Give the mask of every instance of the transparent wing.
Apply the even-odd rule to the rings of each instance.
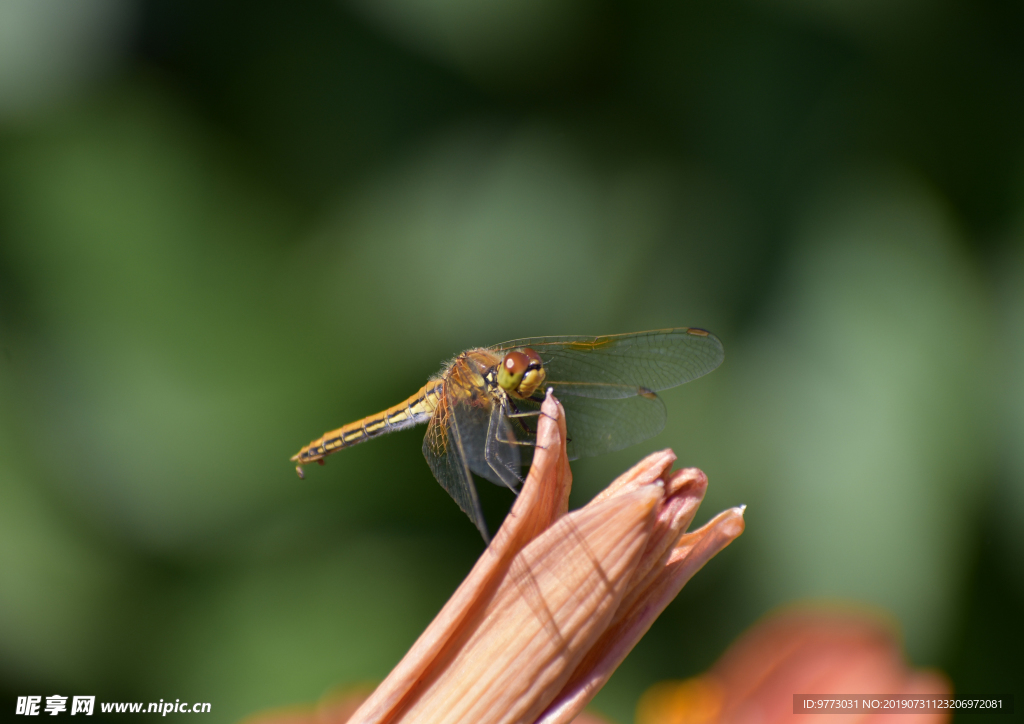
[[[625,448],[654,436],[663,429],[666,419],[665,406],[655,392],[682,384],[708,373],[721,364],[724,354],[720,341],[711,333],[691,328],[676,328],[629,334],[595,337],[577,336],[529,338],[510,341],[492,348],[497,352],[526,347],[534,348],[542,358],[547,376],[542,388],[552,387],[565,409],[570,459],[592,456]],[[539,408],[539,400],[515,401],[515,405],[522,410]]]
[[[504,343],[493,348],[497,353],[516,348],[530,347],[539,352],[547,373],[545,386],[555,386],[556,394],[612,399],[634,397],[648,391],[654,392],[680,385],[704,375],[718,367],[724,359],[724,352],[720,341],[713,334],[694,328],[675,328],[644,332],[596,337],[578,336],[525,338]]]
[[[519,472],[521,465],[520,446],[515,444],[518,436],[513,432],[511,421],[503,415],[499,404],[473,404],[468,397],[455,397],[449,407],[454,426],[458,429],[462,454],[470,471],[495,484],[517,489],[520,480]]]
[[[423,453],[434,476],[480,531],[485,541],[489,541],[489,536],[469,467],[469,460],[476,444],[483,445],[473,439],[479,433],[466,424],[460,427],[453,412],[447,388],[443,393],[441,403],[436,410],[429,423],[423,445]]]
[[[629,398],[612,399],[576,396],[571,394],[560,394],[556,387],[555,393],[566,412],[567,441],[567,452],[570,460],[598,455],[622,449],[646,440],[659,433],[665,426],[667,414],[662,399],[653,393]],[[515,400],[516,407],[523,411],[540,409],[540,400]],[[536,418],[527,418],[533,425]]]

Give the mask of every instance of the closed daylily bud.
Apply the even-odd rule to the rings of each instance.
[[[493,542],[462,586],[406,657],[351,720],[352,724],[376,722],[531,722],[569,722],[574,719],[693,573],[743,531],[742,509],[727,511],[696,532],[683,536],[706,490],[706,477],[696,469],[668,472],[676,457],[669,451],[653,454],[628,471],[583,509],[563,516],[572,479],[565,450],[566,431],[561,405],[549,394],[540,421],[536,454],[521,495]]]
[[[696,468],[670,472],[675,456],[669,451],[652,454],[621,476],[583,509],[566,514],[571,478],[566,451],[566,429],[561,405],[548,393],[538,427],[537,447],[527,480],[509,516],[464,582],[394,670],[348,720],[352,724],[443,723],[492,724],[566,724],[590,717],[581,711],[690,577],[743,531],[742,509],[727,510],[698,530],[685,535],[706,490],[707,478]]]

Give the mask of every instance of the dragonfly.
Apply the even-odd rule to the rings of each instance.
[[[684,327],[604,336],[554,336],[517,339],[497,345],[464,351],[444,365],[442,371],[404,402],[326,433],[308,444],[291,458],[301,479],[304,463],[323,462],[328,455],[384,434],[428,423],[422,450],[433,475],[488,540],[488,533],[472,474],[516,491],[522,481],[521,468],[529,464],[536,441],[536,421],[545,392],[550,388],[564,407],[567,432],[567,452],[570,460],[619,450],[651,438],[666,426],[666,408],[657,392],[694,380],[718,368],[725,356],[720,339],[704,329]]]

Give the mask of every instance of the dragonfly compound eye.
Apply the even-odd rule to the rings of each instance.
[[[542,366],[542,361],[538,353],[531,348],[525,348],[521,351],[527,358],[529,363],[528,365],[529,369],[540,369]]]
[[[529,365],[529,359],[523,352],[513,351],[505,355],[498,371],[498,384],[505,390],[510,392],[514,391],[518,388]]]

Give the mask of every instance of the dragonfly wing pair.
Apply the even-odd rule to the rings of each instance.
[[[489,538],[472,475],[472,472],[494,483],[516,490],[521,480],[519,473],[522,463],[519,443],[529,441],[530,433],[506,414],[510,411],[500,401],[480,399],[478,382],[470,369],[459,367],[468,363],[460,359],[442,382],[442,399],[429,423],[423,446],[423,453],[435,477],[479,529],[485,540]],[[519,427],[520,435],[514,432],[513,427]]]
[[[710,372],[720,365],[725,356],[721,343],[713,334],[694,328],[676,328],[638,333],[595,337],[576,336],[528,338],[510,341],[492,348],[499,353],[528,346],[540,353],[546,372],[545,388],[551,387],[566,411],[569,459],[588,457],[622,449],[653,437],[665,427],[667,410],[656,392],[689,382]],[[538,407],[539,401],[529,400],[524,406]]]
[[[651,438],[665,428],[666,409],[657,392],[689,382],[717,368],[725,357],[720,340],[705,331],[688,327],[647,332],[597,337],[573,336],[518,339],[489,348],[497,362],[509,351],[531,347],[541,356],[547,379],[530,399],[506,399],[507,405],[496,401],[488,407],[473,403],[471,374],[456,365],[444,381],[444,398],[428,429],[422,450],[435,476],[487,539],[487,533],[471,473],[514,489],[519,480],[518,470],[532,458],[530,444],[534,441],[536,418],[509,417],[509,414],[537,411],[549,386],[565,408],[570,460],[619,450]]]

